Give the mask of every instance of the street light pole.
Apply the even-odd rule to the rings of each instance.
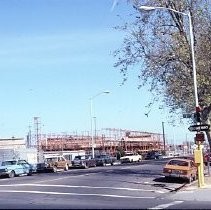
[[[94,143],[93,128],[93,102],[94,98],[95,98],[100,95],[103,94],[107,94],[111,92],[108,91],[105,91],[101,92],[95,95],[90,98],[90,118],[91,122],[90,120],[91,128],[91,140],[92,154],[92,158],[94,158],[94,150],[95,146]]]
[[[191,48],[192,54],[192,61],[193,75],[194,85],[195,101],[195,106],[198,107],[199,105],[198,98],[197,83],[196,70],[195,57],[194,46],[194,42],[193,29],[191,15],[189,11],[188,14],[189,21],[190,37]]]
[[[172,8],[160,7],[142,6],[141,6],[137,9],[148,11],[158,9],[169,10],[183,15],[188,16],[189,22],[190,40],[191,49],[192,59],[193,77],[194,88],[195,100],[195,107],[197,113],[199,109],[198,95],[197,88],[196,65],[195,62],[194,43],[193,29],[191,16],[190,12],[186,13],[181,12],[173,9]],[[202,144],[201,146],[199,142],[198,145],[198,149],[195,150],[195,161],[197,161],[198,177],[198,186],[201,187],[204,185],[204,172],[203,163],[202,148]]]
[[[163,146],[164,150],[164,155],[166,155],[166,147],[165,134],[164,126],[164,122],[162,122],[162,128],[163,136],[163,140],[164,148]]]

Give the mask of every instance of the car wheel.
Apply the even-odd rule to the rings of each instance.
[[[64,170],[67,171],[68,171],[69,167],[68,164],[66,164]]]
[[[111,164],[112,167],[114,165],[112,161]]]
[[[27,175],[28,176],[32,176],[32,171],[31,169]]]
[[[13,171],[11,171],[8,175],[9,178],[11,178],[15,177],[15,172]]]
[[[189,185],[193,180],[193,176],[191,175],[188,179]]]
[[[89,168],[87,163],[86,165],[85,163],[84,168],[87,169]]]
[[[103,166],[106,166],[106,164],[107,163],[103,162]]]
[[[55,166],[53,166],[53,172],[56,173],[57,171],[57,167]]]
[[[169,181],[171,178],[169,176],[165,176],[166,181]]]

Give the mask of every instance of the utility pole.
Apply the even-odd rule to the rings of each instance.
[[[35,146],[37,149],[37,163],[39,163],[40,159],[41,142],[41,134],[40,121],[40,117],[34,117],[34,121],[35,137]]]
[[[162,122],[162,128],[163,136],[164,150],[164,155],[166,155],[166,147],[165,134],[164,126],[164,122]]]

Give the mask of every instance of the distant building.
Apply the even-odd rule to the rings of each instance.
[[[13,138],[8,138],[0,139],[0,162],[7,160],[16,159],[24,159],[28,161],[28,162],[32,164],[36,164],[37,160],[37,149],[35,148],[27,148],[26,146],[26,142],[24,138],[19,138],[11,137]]]
[[[0,149],[22,149],[26,148],[26,143],[24,138],[17,138],[13,137],[11,138],[6,138],[0,139]]]

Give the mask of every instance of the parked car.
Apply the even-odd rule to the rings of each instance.
[[[75,156],[74,160],[72,162],[72,167],[77,168],[83,168],[96,167],[96,163],[95,158],[94,160],[91,156],[83,155],[77,155],[79,156]]]
[[[158,151],[152,151],[148,152],[145,158],[145,160],[159,159],[163,159],[163,155]]]
[[[176,158],[168,161],[166,165],[165,165],[163,169],[163,173],[166,178],[174,177],[181,178],[188,180],[190,182],[191,182],[197,179],[197,167],[193,160],[189,159],[182,159]]]
[[[135,154],[131,152],[125,152],[125,155],[124,156],[120,158],[120,162],[122,163],[135,162],[140,162],[138,161],[142,160],[142,156],[138,154]]]
[[[209,161],[209,165],[211,165],[211,153],[207,153],[203,155],[203,160],[205,165],[207,166]]]
[[[1,163],[0,170],[0,176],[9,176],[7,177],[12,178],[16,176],[24,174],[31,175],[33,170],[32,165],[30,164],[25,160],[7,160],[9,161],[4,161]]]
[[[95,157],[96,165],[97,166],[105,166],[107,164],[113,165],[113,164],[116,160],[116,158],[109,155],[99,155]]]
[[[63,156],[61,155],[54,155],[52,156],[46,157],[45,160],[45,170],[50,171],[57,172],[59,170],[64,169],[62,170],[67,171],[69,168],[71,164],[72,163]]]

